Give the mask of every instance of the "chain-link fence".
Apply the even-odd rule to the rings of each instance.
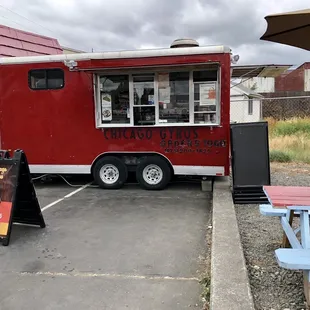
[[[301,118],[310,117],[310,96],[300,96],[296,97],[288,97],[266,98],[262,99],[262,118],[273,118],[277,120],[284,120],[297,117],[297,118]]]
[[[310,95],[302,96],[295,96],[273,97],[270,94],[261,98],[251,98],[253,99],[245,98],[231,98],[231,107],[230,111],[231,117],[231,122],[254,122],[263,120],[267,118],[272,118],[276,120],[284,120],[294,118],[301,118],[310,117]]]

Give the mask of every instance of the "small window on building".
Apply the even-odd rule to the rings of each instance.
[[[193,72],[194,94],[194,123],[198,124],[207,123],[213,124],[218,122],[218,93],[218,81],[217,83],[218,69],[212,69],[214,70],[196,71]]]
[[[253,115],[253,98],[249,98],[248,101],[248,115]]]
[[[101,112],[101,119],[103,123],[120,124],[126,124],[130,123],[130,106],[129,83],[129,75],[111,75],[109,76],[100,76]]]
[[[172,72],[170,73],[159,73],[158,78],[158,93],[159,105],[159,123],[188,123],[189,121],[189,72]]]
[[[37,70],[31,70],[29,73],[29,87],[32,89],[40,90],[56,89],[60,89],[64,87],[64,71],[61,69],[39,69]]]

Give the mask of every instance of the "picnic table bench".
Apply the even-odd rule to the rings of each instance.
[[[310,209],[310,187],[284,186],[264,186],[263,189],[267,197],[270,204],[260,205],[260,214],[267,216],[274,216],[279,217],[284,233],[282,248],[280,248],[275,251],[275,255],[279,266],[287,269],[298,270],[302,270],[304,277],[304,291],[308,306],[310,306],[310,223],[309,219]],[[293,218],[299,216],[299,226],[295,229],[292,228]],[[297,234],[300,234],[300,242],[297,236]],[[291,247],[292,248],[288,248],[288,242]]]

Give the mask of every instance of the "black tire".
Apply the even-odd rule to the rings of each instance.
[[[111,156],[107,156],[102,158],[95,163],[93,170],[93,177],[95,181],[99,186],[100,187],[104,189],[118,189],[122,187],[126,181],[128,176],[128,173],[127,168],[123,161],[116,157]],[[101,177],[101,169],[106,165],[111,165],[110,169],[112,173],[116,171],[118,172],[118,178],[113,183],[113,178],[111,178],[110,182],[109,182]]]
[[[165,160],[158,156],[148,156],[141,160],[141,161],[138,165],[136,171],[136,178],[141,187],[148,190],[161,190],[165,188],[168,184],[170,181],[172,176],[172,172],[169,165],[168,164]],[[162,176],[159,180],[156,180],[153,184],[147,181],[144,177],[143,173],[145,168],[146,168],[150,165],[154,165],[154,169],[156,166],[160,169]]]

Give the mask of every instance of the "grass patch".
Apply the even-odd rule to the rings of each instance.
[[[267,118],[266,121],[268,121],[269,132],[271,136],[283,136],[300,135],[298,134],[306,135],[310,137],[310,118],[294,118],[286,120],[282,120],[278,121],[272,118]]]
[[[210,298],[211,296],[210,292],[211,286],[211,278],[209,276],[205,276],[204,278],[200,280],[200,284],[202,285],[203,289],[201,295],[202,299],[205,303],[204,308],[204,310],[208,310],[209,308]]]
[[[277,121],[273,119],[267,119],[268,122],[269,132],[270,160],[278,162],[292,162],[310,163],[310,118],[295,118],[290,120],[282,121]]]
[[[282,151],[276,150],[271,150],[270,153],[270,161],[273,162],[291,162],[292,160],[291,156],[288,154]]]

